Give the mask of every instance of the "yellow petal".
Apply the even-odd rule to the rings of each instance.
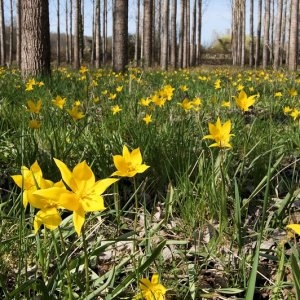
[[[74,191],[75,188],[75,191],[77,187],[74,184],[74,182],[72,182],[72,173],[66,165],[61,161],[55,158],[54,159],[54,160],[61,173],[63,181]]]
[[[62,220],[60,215],[56,208],[47,208],[49,209],[44,209],[37,212],[34,219],[34,230],[36,234],[38,230],[42,224],[47,228],[51,230],[53,230],[57,228],[61,222]]]
[[[292,230],[297,234],[300,235],[300,224],[290,224],[285,227]]]
[[[153,274],[151,279],[151,283],[154,284],[158,284],[159,282],[159,274]]]
[[[92,188],[95,183],[95,177],[91,169],[87,164],[85,161],[83,161],[75,166],[72,173],[74,182],[75,182],[76,186],[76,190],[72,190],[75,192],[80,194],[84,194],[84,193]]]
[[[115,178],[107,178],[105,179],[99,180],[95,183],[94,187],[95,193],[97,193],[99,195],[103,194],[106,189],[111,185],[117,181],[119,180]]]
[[[131,152],[131,160],[133,165],[138,165],[142,164],[142,156],[139,148],[135,149]]]
[[[105,210],[104,201],[103,197],[98,195],[99,194],[89,194],[88,197],[81,199],[81,203],[80,201],[82,207],[85,212],[101,211]]]
[[[85,220],[85,213],[82,207],[76,211],[74,211],[73,216],[73,221],[75,230],[79,237],[81,234],[81,230]]]

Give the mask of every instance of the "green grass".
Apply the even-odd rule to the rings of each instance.
[[[130,299],[139,292],[138,283],[141,278],[151,278],[151,274],[158,273],[164,286],[168,288],[165,299],[263,299],[263,295],[268,295],[269,299],[296,299],[299,295],[299,282],[292,279],[299,273],[299,251],[296,240],[288,238],[285,226],[296,221],[299,178],[300,129],[299,116],[293,119],[290,113],[284,113],[283,108],[289,106],[293,109],[300,109],[298,95],[289,95],[292,88],[300,93],[299,82],[295,74],[282,72],[243,70],[228,68],[205,68],[167,72],[154,71],[148,72],[132,68],[125,74],[116,74],[109,70],[93,70],[83,73],[61,68],[53,71],[51,78],[37,78],[32,91],[26,91],[26,84],[17,70],[1,69],[0,76],[0,217],[0,274],[1,298],[8,299],[98,299]],[[104,198],[106,211],[86,214],[85,235],[78,237],[74,231],[70,212],[62,210],[62,225],[53,231],[41,228],[35,236],[33,232],[33,219],[36,212],[33,207],[23,208],[21,191],[14,183],[10,175],[20,174],[21,166],[29,167],[37,160],[46,179],[57,181],[62,179],[53,159],[58,158],[71,168],[85,159],[98,179],[108,178],[115,170],[113,156],[122,153],[123,144],[131,150],[140,148],[144,162],[151,167],[147,171],[132,178],[123,178],[108,189]],[[230,119],[232,126],[231,149],[210,148],[211,140],[202,140],[208,133],[208,123],[216,124],[217,116],[223,123]],[[248,95],[260,94],[255,103],[248,112],[243,113],[234,102],[241,84]],[[139,100],[156,95],[169,84],[174,89],[172,95],[160,107],[153,102],[148,106],[142,106]],[[67,111],[76,101],[80,101],[79,107],[85,116],[79,120],[73,120]],[[181,105],[184,99],[192,100],[201,97],[201,105],[196,109],[184,110]],[[31,112],[26,108],[28,100],[43,102],[39,114]],[[63,110],[53,105],[52,101],[58,95],[67,100]],[[39,129],[28,128],[29,119],[37,119],[42,123]],[[122,111],[113,115],[111,107],[118,104]],[[151,114],[152,122],[147,125],[143,120],[146,114]],[[217,79],[221,79],[221,88],[216,90],[214,85]],[[230,107],[224,107],[224,101],[230,101]],[[116,94],[116,99],[110,99],[112,94]],[[281,91],[282,97],[274,96]],[[122,91],[116,91],[122,85]],[[180,89],[185,85],[187,90]]]

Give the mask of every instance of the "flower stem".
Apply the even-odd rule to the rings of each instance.
[[[66,266],[67,277],[68,291],[68,299],[71,300],[73,299],[72,286],[71,276],[70,271],[68,258],[67,257],[65,258]],[[60,226],[58,226],[58,229],[61,241],[62,249],[63,253],[65,253],[65,255],[68,255],[66,249],[66,247],[64,239]]]
[[[82,229],[82,239],[83,243],[84,259],[85,278],[86,284],[86,295],[90,294],[89,293],[90,288],[89,279],[89,260],[88,255],[87,244],[85,232],[85,227],[83,224]]]

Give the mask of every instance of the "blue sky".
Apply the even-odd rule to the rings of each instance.
[[[203,0],[203,11],[202,34],[202,44],[205,46],[209,46],[216,37],[217,35],[221,35],[228,34],[231,23],[231,7],[230,0]],[[86,35],[91,35],[92,11],[92,0],[85,0],[85,24],[84,31]],[[50,12],[50,21],[51,31],[55,32],[57,27],[56,12],[57,0],[49,0]],[[129,0],[129,31],[133,34],[135,31],[135,14],[136,0]],[[60,0],[61,4],[61,32],[63,32],[65,28],[64,10],[65,0]],[[107,33],[111,35],[111,30]],[[107,19],[111,20],[111,16]],[[108,13],[111,14],[111,9]],[[178,4],[180,1],[178,0]]]

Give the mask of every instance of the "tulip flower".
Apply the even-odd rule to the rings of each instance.
[[[210,134],[203,137],[203,139],[211,139],[216,141],[212,144],[208,147],[232,148],[231,144],[229,143],[230,137],[234,134],[230,134],[231,128],[231,121],[229,120],[222,125],[219,116],[216,123],[216,124],[209,123],[209,130]]]

